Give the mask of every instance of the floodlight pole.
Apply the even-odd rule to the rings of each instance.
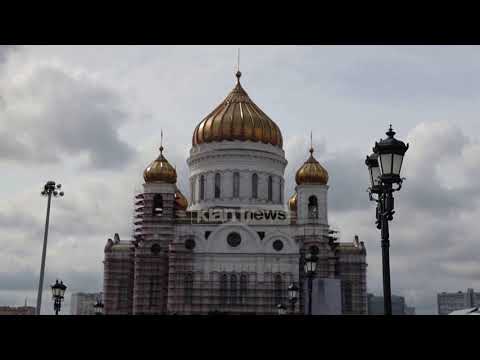
[[[44,235],[44,239],[42,255],[40,275],[39,286],[38,291],[37,302],[36,315],[40,315],[42,298],[42,294],[44,275],[45,264],[48,232],[49,223],[50,209],[52,192],[48,192],[48,196],[47,211],[45,229]]]

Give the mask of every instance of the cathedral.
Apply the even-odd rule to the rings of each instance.
[[[190,202],[177,186],[177,173],[164,154],[169,149],[160,148],[160,154],[143,172],[143,190],[134,195],[134,229],[131,240],[121,240],[116,233],[113,240],[108,238],[104,251],[104,296],[105,314],[151,314],[204,315],[217,313],[230,314],[277,314],[277,305],[288,305],[288,287],[293,283],[300,289],[299,298],[292,308],[293,314],[304,314],[306,278],[303,267],[306,255],[315,254],[318,258],[315,279],[338,279],[340,295],[339,301],[342,314],[367,314],[366,265],[366,248],[356,235],[352,242],[340,242],[328,222],[328,171],[315,159],[313,146],[305,155],[306,161],[297,171],[295,191],[286,202],[284,195],[284,173],[287,162],[283,148],[283,138],[280,128],[252,101],[240,82],[241,74],[238,70],[236,85],[224,100],[194,128],[188,160]]]

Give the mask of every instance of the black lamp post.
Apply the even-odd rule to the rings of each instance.
[[[287,310],[285,306],[283,304],[279,304],[277,305],[278,315],[286,315]]]
[[[291,308],[291,314],[294,314],[295,312],[295,305],[297,301],[298,297],[298,292],[299,290],[297,286],[293,283],[289,285],[288,290],[288,295]]]
[[[47,205],[47,211],[43,247],[41,265],[40,273],[39,286],[37,298],[37,303],[36,314],[40,315],[42,297],[44,274],[47,243],[50,211],[51,199],[52,195],[55,197],[59,196],[62,197],[64,196],[64,192],[60,191],[61,187],[61,184],[57,184],[53,181],[49,181],[45,184],[41,194],[43,196],[47,196],[48,200]]]
[[[306,276],[307,274],[308,282],[308,294],[309,298],[308,305],[308,315],[312,315],[312,286],[313,278],[314,278],[317,266],[318,258],[315,254],[310,254],[305,258],[304,269]]]
[[[390,275],[389,254],[389,229],[388,222],[393,220],[394,208],[394,203],[393,192],[400,190],[404,179],[400,177],[400,173],[404,155],[408,149],[409,145],[401,141],[394,138],[395,133],[390,124],[390,127],[386,134],[388,137],[375,143],[373,150],[373,154],[367,157],[365,162],[369,170],[370,186],[369,191],[370,201],[377,201],[376,216],[376,222],[377,228],[381,230],[382,261],[383,273],[384,311],[385,315],[392,315]]]
[[[52,297],[54,301],[54,306],[55,314],[58,315],[58,314],[61,309],[61,303],[64,299],[64,294],[67,288],[63,283],[61,280],[59,284],[58,278],[55,284],[51,286],[52,292]]]
[[[95,311],[95,315],[103,315],[104,313],[104,305],[99,298],[98,300],[97,298],[97,302],[93,305]]]

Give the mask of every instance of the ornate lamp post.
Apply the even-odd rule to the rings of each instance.
[[[286,307],[282,304],[278,304],[277,307],[278,311],[278,315],[286,315],[287,311]]]
[[[97,298],[97,302],[93,305],[95,311],[95,315],[103,315],[104,313],[104,305],[99,298],[98,300]]]
[[[58,314],[61,309],[61,302],[63,301],[65,292],[67,287],[64,285],[62,281],[58,282],[58,278],[55,284],[51,286],[52,292],[52,297],[54,301],[54,306],[55,314],[58,315]]]
[[[297,286],[293,283],[289,285],[288,290],[288,295],[291,308],[291,314],[294,314],[295,312],[295,305],[297,301],[298,297],[298,292],[299,290]]]
[[[317,266],[318,258],[315,254],[309,254],[305,259],[304,269],[306,276],[307,274],[308,282],[308,294],[309,298],[308,305],[308,315],[312,315],[312,286],[313,278],[314,278]]]
[[[47,246],[48,230],[49,223],[50,209],[52,195],[55,197],[59,196],[62,197],[64,196],[64,192],[59,190],[61,189],[61,184],[57,184],[53,181],[49,181],[45,184],[41,194],[43,196],[47,196],[48,200],[47,205],[47,211],[45,228],[43,248],[42,254],[41,267],[40,273],[39,286],[37,298],[37,303],[36,314],[40,315],[42,297],[44,274],[45,264],[46,250]]]
[[[403,142],[394,138],[395,133],[391,125],[386,134],[388,137],[375,143],[373,150],[373,154],[367,157],[365,162],[369,171],[370,184],[369,193],[370,200],[377,202],[376,215],[376,222],[377,228],[381,230],[382,261],[383,273],[384,311],[385,315],[392,315],[390,275],[389,254],[389,227],[388,222],[393,220],[394,208],[394,203],[393,192],[400,190],[404,179],[400,177],[400,173],[404,156],[409,146]]]

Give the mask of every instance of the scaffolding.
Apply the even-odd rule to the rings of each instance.
[[[276,269],[268,257],[278,255],[265,255],[260,265],[243,263],[225,268],[218,267],[214,270],[206,263],[220,255],[215,253],[199,253],[185,245],[189,239],[195,240],[195,224],[203,224],[197,212],[187,211],[183,217],[176,217],[174,193],[162,194],[162,207],[160,213],[154,210],[154,198],[157,194],[136,190],[134,196],[132,231],[133,242],[115,240],[111,249],[105,253],[105,302],[106,314],[208,314],[217,313],[240,314],[277,314],[277,304],[288,305],[287,287],[293,282],[303,287],[303,261],[305,253],[313,244],[319,249],[318,277],[341,278],[343,286],[342,290],[345,313],[366,313],[366,264],[364,251],[353,243],[339,243],[339,231],[320,224],[298,224],[296,240],[300,247],[300,261],[294,263],[294,269],[287,270],[284,263]],[[295,313],[303,313],[303,292],[299,291],[300,298],[296,305]],[[270,268],[265,268],[265,264],[269,264]]]

